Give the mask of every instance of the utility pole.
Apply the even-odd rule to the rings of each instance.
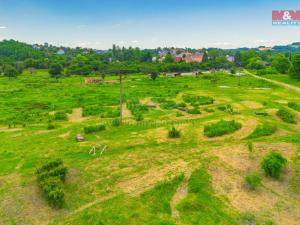
[[[123,106],[122,108],[123,105],[122,94],[123,89],[122,91],[122,75],[123,74],[119,73],[120,87],[120,125],[122,125],[122,121],[123,115],[122,116],[123,110],[122,111]]]

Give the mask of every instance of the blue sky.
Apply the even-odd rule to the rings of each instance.
[[[104,49],[110,48],[113,43],[124,46],[137,46],[143,48],[154,48],[159,46],[192,47],[196,48],[211,47],[231,48],[236,47],[284,44],[300,40],[300,27],[273,27],[271,21],[271,10],[283,9],[300,10],[300,0],[205,0],[93,0],[0,0],[0,39],[14,39],[31,43],[42,43],[46,42],[58,45],[89,47]]]

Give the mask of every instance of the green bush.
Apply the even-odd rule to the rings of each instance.
[[[179,138],[180,136],[180,131],[178,130],[174,127],[173,127],[169,130],[168,135],[168,137],[171,138]]]
[[[209,113],[211,113],[215,112],[215,110],[210,108],[207,108],[207,107],[203,109],[205,111]]]
[[[192,108],[194,109],[189,109],[188,108],[187,113],[192,114],[201,114],[200,110],[196,108]]]
[[[138,99],[136,98],[131,98],[131,99],[127,101],[127,107],[131,112],[131,113],[134,117],[136,121],[142,121],[144,119],[143,114],[144,113],[148,111],[148,106],[146,105],[140,104]]]
[[[186,103],[191,103],[191,104],[196,106],[199,105],[205,105],[212,104],[214,103],[214,99],[212,97],[206,96],[187,95],[185,95],[184,94],[183,99]]]
[[[277,111],[277,115],[285,122],[290,123],[296,123],[295,118],[295,114],[294,114],[288,110],[284,108],[282,108]]]
[[[235,131],[240,129],[243,126],[239,123],[234,121],[235,120],[229,121],[220,120],[219,122],[210,124],[205,126],[204,127],[204,135],[208,137],[222,136],[223,135],[235,132]]]
[[[120,126],[120,119],[117,118],[112,121],[112,125],[113,127],[117,127]]]
[[[64,194],[62,186],[62,183],[59,178],[55,177],[49,177],[49,178],[42,181],[39,184],[43,193],[43,194],[50,205],[54,207],[60,208],[63,206],[64,202]]]
[[[45,164],[36,170],[38,184],[42,191],[46,199],[51,206],[59,208],[63,206],[64,202],[64,195],[62,182],[65,181],[66,174],[67,172],[67,168],[65,167],[60,159],[59,159],[51,161]]]
[[[235,113],[233,107],[229,104],[227,105],[221,105],[216,108],[219,109],[221,111],[228,112],[226,113],[234,114]]]
[[[56,128],[56,126],[52,123],[48,123],[47,129],[50,130],[52,130]]]
[[[90,126],[84,127],[84,133],[87,134],[93,133],[105,130],[106,129],[105,125],[92,125],[94,126]]]
[[[256,138],[260,137],[267,136],[271,135],[275,133],[277,129],[277,126],[270,124],[264,124],[262,125],[258,125],[254,131],[247,137],[250,138]]]
[[[245,181],[247,185],[250,189],[255,189],[259,187],[260,185],[261,187],[262,181],[261,177],[258,173],[254,172],[252,173],[251,173],[245,177]]]
[[[267,112],[263,111],[256,111],[255,114],[257,116],[261,116],[265,117],[269,115]]]
[[[300,112],[300,104],[298,103],[293,102],[289,102],[288,105],[288,107],[296,111]]]
[[[166,101],[162,103],[161,102],[160,107],[163,109],[174,109],[178,107],[176,102],[172,101]]]
[[[279,178],[282,171],[285,167],[287,163],[287,160],[278,152],[273,151],[266,155],[261,162],[261,166],[263,170],[264,170],[266,174],[274,178]]]
[[[66,113],[61,111],[59,112],[55,112],[54,115],[54,119],[60,121],[64,121],[68,120],[68,117]]]

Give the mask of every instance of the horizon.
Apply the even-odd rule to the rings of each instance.
[[[272,26],[272,10],[288,9],[299,10],[299,3],[293,0],[289,1],[280,0],[275,2],[270,0],[259,1],[255,0],[249,2],[245,0],[239,1],[234,0],[224,1],[216,0],[208,3],[191,0],[188,5],[178,0],[167,0],[162,3],[157,0],[147,0],[142,2],[137,0],[115,1],[108,2],[92,0],[86,1],[80,0],[60,2],[56,0],[40,2],[36,0],[29,0],[25,3],[18,0],[0,2],[0,40],[11,39],[32,44],[42,44],[46,42],[56,46],[77,47],[107,50],[114,44],[126,47],[138,47],[142,49],[153,49],[158,47],[193,48],[197,49],[206,48],[220,48],[224,49],[247,48],[253,48],[261,46],[271,47],[277,45],[284,45],[297,42],[296,38],[300,36],[300,29],[296,26],[288,26],[284,27]]]

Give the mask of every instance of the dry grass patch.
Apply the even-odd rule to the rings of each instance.
[[[187,171],[188,167],[187,163],[185,161],[181,160],[177,160],[177,161],[172,162],[167,165],[164,165],[159,167],[155,167],[151,168],[143,174],[136,174],[132,176],[128,179],[122,181],[118,183],[119,188],[126,193],[128,193],[135,196],[154,186],[157,183],[164,180],[169,179],[183,172]]]
[[[240,103],[246,107],[246,108],[255,109],[259,109],[263,107],[263,105],[261,103],[253,101],[243,101]]]
[[[86,120],[86,118],[82,116],[82,108],[75,108],[74,110],[73,108],[72,114],[68,114],[69,121],[74,123],[78,123],[82,122]]]

